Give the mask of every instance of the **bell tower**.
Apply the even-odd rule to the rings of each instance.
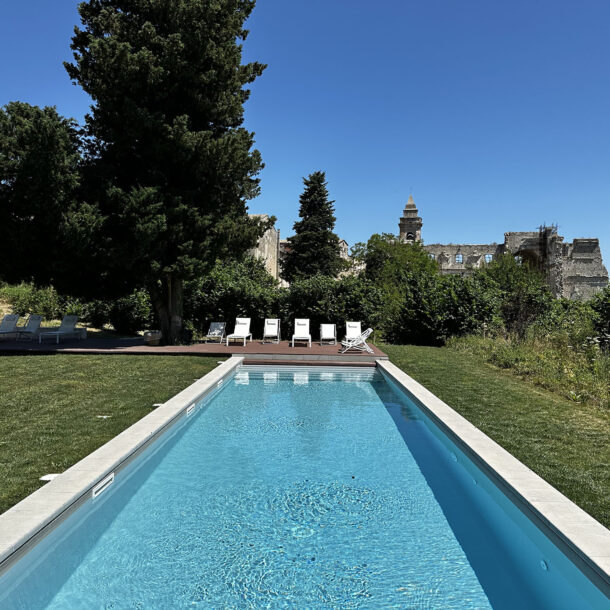
[[[418,216],[418,210],[414,202],[412,195],[410,195],[404,209],[403,214],[399,221],[399,236],[401,241],[412,242],[421,242],[421,236],[422,218]]]

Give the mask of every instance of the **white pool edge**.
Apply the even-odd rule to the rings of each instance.
[[[131,426],[8,510],[0,516],[0,574],[4,573],[33,546],[86,501],[91,498],[93,489],[108,476],[121,470],[168,428],[187,414],[187,409],[220,386],[243,363],[243,356],[230,358]]]
[[[572,551],[573,556],[579,559],[591,579],[599,587],[607,591],[610,586],[610,531],[579,507],[432,393],[396,366],[388,361],[377,361],[377,367],[386,374],[433,419],[450,438],[455,441],[474,462],[486,472],[503,491],[517,500],[522,508],[546,527],[554,539]]]

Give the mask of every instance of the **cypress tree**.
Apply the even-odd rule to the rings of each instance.
[[[317,274],[335,277],[344,266],[340,255],[339,238],[333,231],[336,219],[334,215],[334,201],[329,201],[325,172],[317,171],[303,179],[305,188],[300,197],[300,206],[299,215],[301,219],[294,224],[295,235],[288,238],[288,245],[286,254],[282,264],[282,274],[285,280],[292,282],[297,279],[311,277]]]
[[[70,77],[94,99],[86,123],[89,163],[85,173],[88,203],[83,215],[102,231],[95,241],[99,250],[90,257],[98,268],[95,276],[107,292],[125,293],[143,285],[149,290],[166,343],[175,343],[181,335],[184,281],[206,272],[218,258],[237,255],[254,246],[266,227],[260,220],[249,219],[245,202],[258,194],[261,156],[253,147],[253,134],[243,128],[243,105],[250,93],[243,86],[254,81],[265,68],[260,62],[241,64],[242,44],[248,33],[242,26],[255,6],[254,0],[90,0],[79,5],[83,28],[76,28],[71,47],[74,52],[74,63],[65,65]]]

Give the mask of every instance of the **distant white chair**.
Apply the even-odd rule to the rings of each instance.
[[[345,341],[349,341],[354,339],[358,337],[358,336],[362,334],[361,326],[361,322],[351,321],[346,321],[346,328]]]
[[[340,353],[346,353],[348,350],[365,351],[372,354],[374,353],[372,348],[367,344],[366,339],[372,334],[373,330],[372,328],[368,328],[368,329],[356,337],[342,341],[343,348]]]
[[[15,314],[6,314],[0,324],[0,336],[5,336],[12,335],[17,336],[18,332],[17,324],[19,320],[19,315]]]
[[[59,328],[55,330],[51,331],[42,332],[38,334],[39,342],[41,344],[44,337],[55,337],[57,345],[61,337],[67,338],[72,337],[77,337],[80,339],[86,339],[86,329],[77,329],[76,325],[78,321],[78,316],[74,315],[66,315],[62,320]]]
[[[223,343],[225,336],[226,322],[211,322],[208,332],[204,339],[207,344],[208,341],[215,342]]]
[[[272,343],[279,344],[280,340],[280,319],[265,319],[264,325],[263,338],[263,343],[265,343],[267,338]]]
[[[310,319],[295,319],[294,332],[292,339],[292,347],[294,347],[295,341],[307,341],[310,348],[312,344],[310,330]]]
[[[24,337],[28,338],[31,340],[38,336],[40,331],[40,327],[42,320],[42,316],[38,315],[30,315],[26,324],[24,327],[17,327],[18,332],[17,339],[20,339]]]
[[[230,340],[243,340],[243,345],[245,346],[248,338],[252,339],[252,335],[250,331],[251,318],[236,318],[234,333],[227,335],[226,340],[226,345],[228,346]]]
[[[324,342],[331,345],[337,345],[336,328],[336,324],[320,324],[320,338],[319,342],[321,346]]]

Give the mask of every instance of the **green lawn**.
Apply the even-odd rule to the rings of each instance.
[[[447,403],[507,450],[607,527],[610,527],[610,412],[592,405],[575,403],[515,377],[511,373],[486,364],[476,357],[446,348],[380,345],[391,361]]]
[[[45,474],[62,472],[151,411],[154,404],[165,401],[214,368],[219,358],[103,355],[0,356],[0,514],[42,485],[38,478]],[[110,415],[106,420],[97,415]]]

